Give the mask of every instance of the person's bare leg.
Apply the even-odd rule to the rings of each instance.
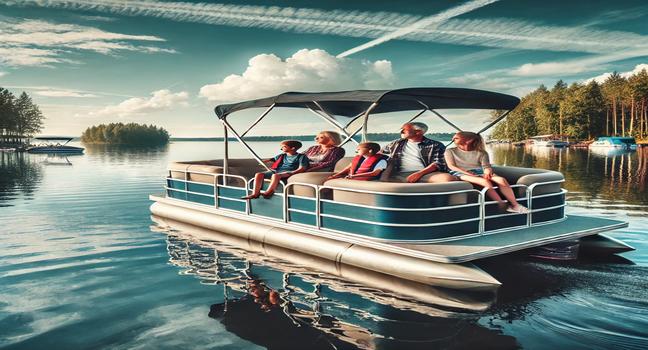
[[[271,181],[268,187],[265,191],[261,193],[265,198],[271,197],[274,193],[281,179],[285,177],[287,177],[281,174],[273,174],[270,180],[272,180]]]
[[[500,210],[504,211],[508,206],[501,197],[498,193],[493,187],[493,185],[490,181],[485,179],[481,177],[466,175],[460,177],[461,180],[465,181],[487,188],[486,195],[493,200],[498,202],[498,206]]]
[[[511,207],[516,208],[520,205],[517,202],[515,194],[510,185],[506,179],[500,176],[494,176],[490,179],[493,183],[497,184],[502,194],[509,202]]]
[[[254,188],[252,194],[251,194],[241,198],[244,199],[254,199],[259,197],[261,188],[263,184],[264,178],[264,173],[260,172],[255,174],[254,184]]]
[[[437,171],[429,174],[424,175],[419,181],[420,182],[435,183],[440,183],[456,181],[457,179],[456,177],[448,173],[441,172]]]

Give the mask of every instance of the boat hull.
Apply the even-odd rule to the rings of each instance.
[[[84,148],[70,146],[50,147],[40,147],[31,147],[27,149],[27,153],[42,154],[79,154],[84,152]]]
[[[155,216],[189,224],[210,230],[235,236],[254,242],[272,251],[272,247],[279,247],[332,261],[341,266],[347,265],[429,285],[462,290],[482,291],[497,288],[500,284],[497,280],[471,263],[447,264],[376,249],[342,241],[306,234],[296,231],[267,225],[257,222],[246,221],[193,209],[159,202],[155,202],[151,207],[151,212]]]

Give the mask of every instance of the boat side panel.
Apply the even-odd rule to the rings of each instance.
[[[374,238],[400,240],[406,239],[417,240],[426,240],[446,238],[461,235],[469,234],[478,232],[479,228],[479,221],[473,221],[454,224],[448,224],[432,227],[412,227],[390,226],[381,226],[370,223],[352,221],[338,218],[322,216],[322,227],[337,231],[354,233]]]

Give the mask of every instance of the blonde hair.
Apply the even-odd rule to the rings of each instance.
[[[335,146],[337,146],[342,143],[341,135],[338,133],[334,131],[320,131],[322,132],[318,133],[326,136],[332,141]]]
[[[477,133],[465,131],[456,132],[456,136],[466,141],[466,143],[469,147],[468,148],[470,151],[475,150],[482,152],[485,152],[485,143],[481,135]]]

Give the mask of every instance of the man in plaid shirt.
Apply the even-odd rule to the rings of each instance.
[[[422,182],[445,182],[457,180],[455,177],[447,173],[447,169],[444,157],[445,147],[442,143],[429,139],[424,136],[428,129],[426,124],[418,122],[412,122],[403,125],[401,130],[402,138],[394,141],[384,147],[381,153],[389,156],[390,165],[386,169],[382,178],[388,177],[386,181],[407,182],[411,183]]]

